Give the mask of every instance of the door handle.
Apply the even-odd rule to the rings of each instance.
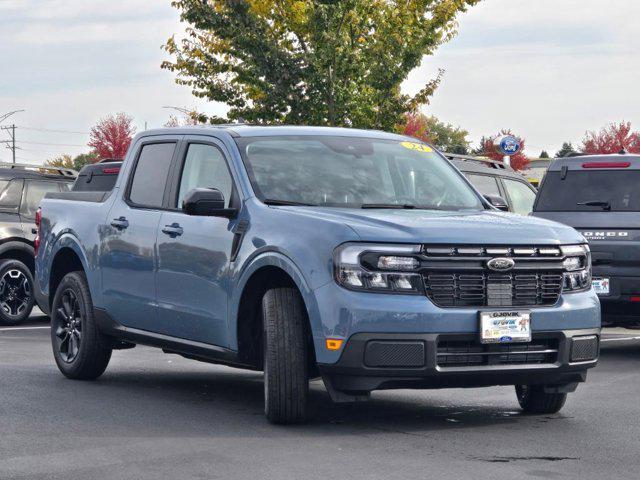
[[[162,232],[170,236],[170,237],[174,237],[179,236],[183,234],[183,228],[177,223],[173,223],[162,228]]]
[[[125,229],[129,226],[129,223],[127,219],[123,216],[120,217],[112,220],[110,224],[114,227],[120,230]]]

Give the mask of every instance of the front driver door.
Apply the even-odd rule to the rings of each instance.
[[[157,327],[157,303],[155,280],[157,260],[155,243],[162,210],[168,189],[168,180],[178,139],[165,136],[163,140],[159,139],[139,145],[127,184],[119,187],[118,196],[111,209],[105,225],[101,227],[100,235],[102,239],[100,256],[103,284],[103,299],[105,308],[116,321],[125,326],[148,331],[155,331]]]
[[[159,333],[224,347],[228,345],[227,310],[228,300],[228,273],[234,233],[230,231],[235,221],[219,217],[188,216],[180,208],[187,192],[194,188],[217,188],[223,193],[228,207],[235,201],[233,182],[222,145],[213,141],[205,142],[196,139],[184,141],[180,160],[176,166],[173,192],[170,196],[172,210],[163,212],[160,222],[157,241],[158,255],[157,289],[159,313]]]

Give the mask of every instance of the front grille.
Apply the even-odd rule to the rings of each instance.
[[[450,272],[436,272],[423,275],[427,296],[437,305],[443,307],[486,306],[527,306],[552,305],[556,303],[561,293],[563,277],[561,273],[553,272],[520,273],[508,274],[494,274],[486,272],[472,273]]]
[[[550,306],[557,302],[561,294],[563,281],[562,252],[559,247],[539,246],[441,246],[426,245],[423,247],[420,267],[427,296],[439,307],[507,307]],[[507,258],[513,261],[512,269],[498,272],[489,268],[490,261],[497,258]]]
[[[521,344],[483,344],[475,340],[457,340],[443,339],[438,341],[437,350],[437,366],[442,367],[458,367],[500,365],[553,364],[558,360],[558,339],[534,339],[531,343]]]

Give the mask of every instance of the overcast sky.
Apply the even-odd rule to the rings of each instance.
[[[640,64],[637,53],[640,42],[640,2],[634,0],[484,0],[459,18],[459,35],[411,74],[404,88],[413,93],[441,67],[446,70],[444,80],[426,111],[468,130],[475,145],[480,136],[493,134],[501,128],[510,128],[527,139],[527,154],[536,157],[543,148],[554,154],[564,140],[578,143],[586,130],[597,129],[609,121],[629,120],[640,130]],[[177,12],[167,0],[0,0],[0,114],[13,109],[26,109],[2,124],[18,124],[19,161],[39,163],[58,154],[86,152],[87,130],[106,114],[123,111],[133,116],[139,129],[161,126],[171,113],[162,106],[173,105],[198,109],[210,113],[223,113],[224,107],[193,98],[187,88],[175,85],[172,73],[160,69],[159,64],[168,57],[160,48],[169,36],[181,30]],[[0,146],[0,160],[10,160],[10,152]],[[67,132],[54,132],[35,129],[62,130]]]

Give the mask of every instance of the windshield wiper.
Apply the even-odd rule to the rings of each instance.
[[[606,201],[588,201],[584,202],[580,202],[576,204],[582,206],[602,207],[603,210],[609,211],[611,210],[611,206],[610,202]]]
[[[419,208],[415,205],[411,204],[396,204],[388,203],[390,204],[382,203],[377,204],[369,203],[365,203],[360,206],[360,208],[365,209],[378,209],[376,208],[385,209],[412,209]]]
[[[282,206],[318,206],[318,204],[309,203],[292,201],[287,200],[269,199],[265,199],[261,201],[267,205]]]

